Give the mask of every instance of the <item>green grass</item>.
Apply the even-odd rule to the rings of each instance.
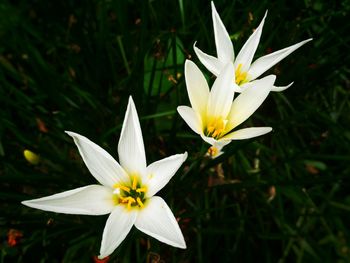
[[[214,160],[204,159],[201,154],[208,147],[187,126],[176,112],[177,105],[189,105],[183,73],[185,59],[190,58],[200,66],[192,47],[196,40],[200,48],[215,55],[209,2],[195,1],[13,1],[5,0],[0,3],[0,230],[2,241],[0,248],[0,262],[93,262],[93,256],[98,254],[103,229],[107,216],[85,216],[57,214],[23,207],[19,201],[53,194],[95,182],[84,165],[72,140],[63,131],[75,131],[91,139],[116,157],[116,149],[129,95],[133,96],[141,121],[148,163],[173,154],[188,151],[189,157],[168,185],[159,193],[168,203],[177,217],[187,243],[187,250],[172,248],[134,229],[112,255],[110,262],[152,262],[151,258],[172,262],[350,262],[350,256],[350,165],[350,143],[349,60],[349,1],[238,1],[215,1],[216,7],[233,39],[236,53],[260,21],[265,11],[269,11],[256,57],[311,37],[315,38],[269,71],[278,75],[277,85],[285,85],[295,80],[294,85],[283,93],[273,93],[245,125],[273,126],[273,132],[256,139],[233,142],[224,149],[226,154]],[[6,240],[9,229],[20,230],[24,234],[16,246],[10,247]],[[41,164],[31,165],[23,157],[24,149],[29,149],[41,156]],[[47,130],[39,127],[38,122],[44,123]],[[205,71],[211,83],[215,79]]]

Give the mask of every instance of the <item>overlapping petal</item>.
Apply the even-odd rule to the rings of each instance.
[[[218,13],[213,2],[211,2],[212,12],[212,16],[214,32],[215,41],[217,53],[219,60],[225,64],[234,60],[234,51],[231,39]]]
[[[21,203],[29,207],[59,213],[71,214],[92,215],[101,215],[110,213],[114,209],[113,190],[110,188],[105,186],[97,185],[91,185],[82,187],[41,198],[24,201]]]
[[[224,119],[230,111],[230,107],[232,103],[234,92],[233,86],[235,85],[233,81],[234,77],[234,70],[232,62],[228,62],[224,68],[215,81],[213,85],[209,95],[208,100],[207,116],[222,116]]]
[[[259,26],[258,27],[245,43],[238,54],[235,61],[235,67],[236,69],[240,63],[242,66],[241,70],[244,71],[248,71],[259,43],[265,19],[267,15],[267,10]]]
[[[77,146],[81,156],[90,172],[96,179],[99,182],[103,185],[111,187],[115,184],[124,181],[128,178],[127,175],[123,169],[113,157],[106,151],[96,144],[91,141],[87,138],[74,132],[66,131],[66,133],[72,137],[74,141]]]
[[[135,227],[147,234],[155,238],[160,241],[175,247],[182,248],[186,248],[186,244],[184,238],[177,222],[173,214],[168,206],[165,201],[161,198],[157,196],[153,196],[148,202],[145,209],[140,210],[135,223]]]
[[[266,71],[286,57],[294,51],[303,45],[312,40],[312,38],[305,40],[293,45],[277,51],[259,58],[253,62],[248,72],[248,75],[252,78],[250,79],[255,79],[257,78]]]
[[[229,121],[227,125],[229,131],[240,124],[250,117],[260,106],[267,97],[276,78],[274,75],[270,75],[258,80],[254,81],[254,85],[250,86],[235,99],[232,104],[231,110],[229,114]]]
[[[114,209],[108,218],[104,229],[102,239],[99,258],[101,259],[106,257],[112,253],[119,245],[125,238],[130,231],[135,222],[137,215],[137,210],[132,210],[128,211],[125,206],[119,205],[114,208]]]
[[[144,181],[147,186],[147,197],[151,197],[164,187],[174,175],[186,159],[187,157],[187,151],[183,154],[177,154],[163,159],[155,162],[151,164],[147,167],[146,177]]]
[[[246,128],[235,131],[223,137],[222,140],[237,140],[248,139],[263,135],[267,133],[272,131],[272,128],[270,127],[253,127],[249,128]]]
[[[204,76],[197,66],[190,60],[186,60],[185,65],[185,77],[188,95],[193,109],[201,115],[206,113],[206,107],[209,94],[209,87],[206,80]]]
[[[118,149],[119,159],[121,166],[125,169],[128,174],[143,174],[146,168],[146,159],[143,138],[138,116],[132,97],[130,97],[125,116],[122,129],[121,134],[118,145]]]
[[[201,62],[210,72],[216,76],[218,76],[224,66],[224,63],[222,62],[217,58],[213,56],[209,55],[205,53],[195,46],[197,44],[195,43],[193,47],[194,47],[194,50],[198,58]]]
[[[201,116],[197,113],[190,107],[186,106],[179,106],[178,105],[177,110],[180,115],[185,121],[188,125],[195,133],[200,134],[202,133],[202,125]]]

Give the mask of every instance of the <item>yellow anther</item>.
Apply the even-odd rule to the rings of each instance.
[[[220,117],[218,118],[212,119],[208,124],[206,130],[206,135],[214,138],[218,138],[222,135],[221,134],[225,132],[225,128],[227,121],[228,120],[223,120],[222,117]]]
[[[218,151],[218,150],[215,146],[211,146],[208,150],[207,152],[211,157],[212,155],[212,157],[217,155]]]
[[[127,203],[129,198],[130,197],[120,197],[120,202],[123,203]]]
[[[144,187],[142,188],[140,188],[136,189],[136,191],[137,193],[146,192],[146,188]]]
[[[242,64],[239,64],[235,71],[235,81],[237,85],[239,85],[243,84],[247,82],[247,74],[248,76],[247,72],[241,72]]]
[[[131,209],[131,205],[136,202],[134,198],[130,197],[128,197],[128,201],[127,208],[129,211]]]
[[[140,207],[141,207],[145,206],[144,205],[140,198],[138,196],[136,200],[138,204]]]
[[[207,129],[208,133],[211,133],[215,130],[215,126],[208,126]]]
[[[117,189],[118,188],[129,193],[130,192],[130,188],[123,185],[117,184],[113,185],[113,187]]]
[[[137,184],[137,177],[135,176],[133,177],[132,188],[134,190],[136,190]]]

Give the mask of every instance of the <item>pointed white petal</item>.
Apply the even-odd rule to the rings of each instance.
[[[179,154],[168,157],[153,163],[147,167],[146,173],[146,177],[144,182],[147,186],[147,194],[146,192],[147,197],[151,197],[164,187],[170,180],[174,175],[186,159],[187,157],[187,151],[183,154]]]
[[[204,76],[195,63],[189,60],[186,60],[185,65],[185,77],[187,90],[190,101],[193,109],[201,115],[205,114],[206,110],[209,93],[209,87],[206,80]]]
[[[234,51],[233,47],[232,42],[226,29],[217,11],[213,2],[211,2],[212,12],[212,17],[214,30],[214,34],[216,46],[217,51],[218,59],[225,64],[229,62],[233,62],[234,58]]]
[[[153,196],[153,197],[149,199],[144,208],[140,210],[135,223],[135,227],[147,234],[155,238],[160,241],[172,246],[180,248],[186,248],[186,244],[184,238],[177,222],[173,214],[168,206],[165,201],[161,198],[157,196]]]
[[[237,140],[248,139],[259,136],[263,135],[273,130],[272,129],[271,127],[253,127],[251,128],[246,128],[235,131],[231,133],[230,133],[222,138],[224,140]]]
[[[146,166],[146,161],[144,145],[141,129],[137,112],[133,101],[130,95],[129,102],[127,108],[119,141],[118,148],[119,159],[121,166],[125,169],[128,174],[134,174],[132,173],[140,174],[144,173]]]
[[[269,75],[260,80],[256,80],[235,99],[232,105],[228,120],[227,129],[230,130],[237,126],[243,122],[251,116],[260,106],[267,97],[276,78],[277,77],[273,75]]]
[[[111,187],[116,183],[122,182],[129,179],[127,175],[123,169],[113,157],[106,151],[99,146],[83,136],[73,132],[66,131],[66,133],[72,137],[86,165],[90,172],[96,179],[99,182],[103,185]]]
[[[217,117],[221,117],[225,119],[230,110],[234,94],[234,71],[233,64],[230,62],[225,66],[223,70],[215,81],[209,95],[207,112],[207,116]]]
[[[283,91],[287,89],[291,86],[292,86],[294,82],[290,83],[289,85],[285,86],[272,86],[271,91],[275,92],[279,92]]]
[[[183,119],[187,124],[195,133],[200,134],[202,133],[202,122],[200,116],[191,108],[187,106],[178,106],[177,109],[178,112]]]
[[[110,215],[107,220],[103,233],[100,251],[99,260],[106,257],[113,253],[113,252],[120,244],[125,238],[130,231],[135,222],[137,215],[137,210],[133,209],[129,210],[123,205],[117,205]]]
[[[113,191],[111,188],[99,185],[90,185],[88,186],[82,187],[49,196],[31,200],[23,201],[22,204],[26,205],[26,206],[47,211],[69,214],[96,215],[101,215],[110,213],[113,209],[115,205],[113,199]]]
[[[241,71],[248,71],[259,43],[264,23],[265,19],[267,15],[267,10],[261,22],[258,27],[249,38],[244,45],[237,56],[235,62],[235,68],[237,68],[239,64],[243,64],[242,65]]]
[[[230,143],[230,141],[224,140],[221,139],[217,140],[211,137],[206,136],[203,134],[201,134],[201,137],[204,141],[213,146],[221,148]]]
[[[279,92],[283,91],[287,89],[291,86],[292,86],[294,82],[291,82],[291,83],[285,86],[274,86],[274,85],[272,86],[271,91],[275,92]],[[236,92],[241,92],[247,89],[247,88],[253,86],[254,84],[255,86],[254,81],[250,81],[252,82],[248,82],[241,85],[240,88],[241,90]]]
[[[218,60],[218,58],[211,56],[205,53],[195,46],[196,44],[195,42],[194,46],[194,50],[197,56],[200,61],[210,72],[216,76],[218,76],[224,66],[224,63]]]
[[[311,38],[306,40],[305,40],[293,45],[280,50],[264,56],[254,61],[250,68],[248,72],[248,74],[252,80],[255,79],[287,56],[300,47],[306,43],[312,40]]]

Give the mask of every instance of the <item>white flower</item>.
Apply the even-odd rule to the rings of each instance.
[[[250,86],[251,82],[256,79],[273,66],[297,49],[306,43],[312,40],[311,38],[259,58],[252,63],[253,58],[259,43],[263,27],[267,12],[258,27],[246,42],[238,54],[236,58],[235,58],[233,46],[231,40],[227,31],[217,12],[213,2],[211,2],[212,10],[212,17],[214,30],[214,34],[217,53],[217,57],[211,56],[203,52],[194,45],[194,50],[202,64],[215,75],[218,76],[228,62],[233,62],[235,70],[235,83],[239,85],[235,87],[237,92],[240,92]],[[293,85],[293,82],[288,85],[281,87],[272,86],[272,91],[282,91]]]
[[[125,238],[133,225],[140,230],[164,243],[181,248],[186,248],[185,240],[177,222],[166,202],[155,194],[165,186],[187,158],[187,153],[174,155],[163,159],[146,166],[146,159],[142,134],[136,109],[133,101],[130,96],[118,146],[119,163],[106,151],[85,137],[72,132],[66,132],[73,138],[86,165],[90,172],[101,185],[90,185],[41,198],[21,202],[27,206],[47,211],[70,214],[97,215],[110,214],[106,223],[103,233],[99,258],[103,258],[111,254]]]
[[[224,153],[222,150],[223,147],[220,145],[218,146],[214,145],[216,146],[212,145],[214,146],[209,147],[205,155],[213,159],[214,159],[220,156]]]
[[[231,131],[236,127],[242,123],[251,116],[267,97],[275,80],[275,76],[271,75],[256,81],[243,92],[233,101],[235,86],[238,86],[232,80],[234,76],[233,64],[230,62],[225,66],[215,81],[210,91],[208,85],[204,76],[197,66],[190,60],[186,60],[185,65],[185,79],[189,98],[192,108],[187,106],[179,106],[177,109],[179,113],[192,130],[201,136],[203,140],[221,150],[221,148],[229,143],[233,140],[247,139],[265,134],[271,131],[272,127],[261,127],[247,128]]]

